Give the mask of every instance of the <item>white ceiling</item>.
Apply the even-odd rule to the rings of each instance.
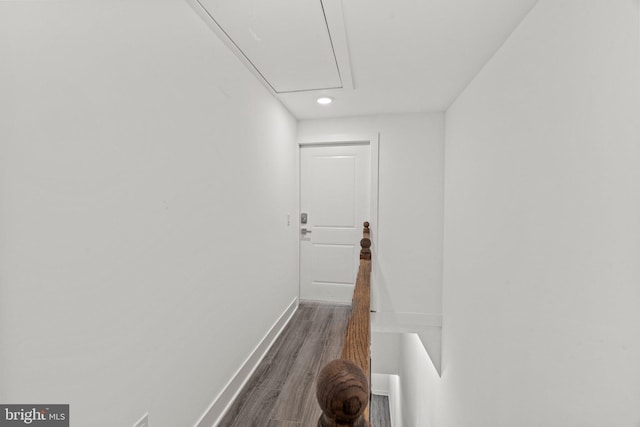
[[[200,2],[228,38],[232,40],[237,52],[250,62],[249,66],[257,70],[261,79],[276,93],[281,93],[332,88],[342,88],[340,74],[335,58],[322,4],[320,0],[271,0],[267,1],[245,0],[200,0]]]
[[[248,66],[298,119],[410,112],[445,111],[526,15],[538,0],[232,0],[198,0],[217,32]],[[319,95],[328,95],[336,99],[330,106],[320,106],[315,101]]]

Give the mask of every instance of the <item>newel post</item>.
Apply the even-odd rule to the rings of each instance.
[[[360,242],[361,248],[360,255],[360,259],[369,260],[371,259],[371,251],[370,249],[371,245],[371,241],[369,237],[364,237]],[[364,227],[363,232],[364,236],[370,236],[369,222],[364,222]]]
[[[368,379],[360,368],[354,363],[345,359],[337,359],[328,363],[321,371],[317,379],[317,399],[323,412],[318,421],[317,427],[371,427],[363,415],[369,401],[369,394]]]

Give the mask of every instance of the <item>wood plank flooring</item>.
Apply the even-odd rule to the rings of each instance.
[[[389,406],[389,399],[387,396],[373,395],[372,397],[370,413],[370,423],[372,427],[391,427],[390,411]]]
[[[303,302],[269,351],[237,399],[218,425],[220,427],[291,427],[316,426],[320,411],[315,398],[315,379],[321,367],[329,361],[340,356],[347,321],[351,307],[307,303]]]
[[[320,369],[329,361],[339,357],[351,308],[347,306],[301,303],[298,309],[217,427],[315,427],[321,413],[315,397],[315,379]],[[373,423],[371,427],[385,427]]]

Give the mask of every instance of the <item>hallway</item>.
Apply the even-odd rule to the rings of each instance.
[[[341,351],[347,322],[351,310],[349,306],[302,303],[219,424],[218,427],[296,427],[315,426],[320,415],[320,411],[315,394],[315,379],[319,371],[327,362],[338,357]],[[384,409],[378,399],[372,407]],[[372,413],[372,419],[384,417]],[[381,424],[375,424],[375,427],[386,427]]]
[[[390,2],[314,0],[318,26],[303,26],[298,13],[276,13],[269,2],[254,3],[210,0],[64,1],[0,1],[0,163],[0,316],[0,403],[19,403],[26,414],[38,404],[69,404],[72,425],[99,427],[215,427],[230,408],[223,425],[315,426],[314,377],[322,363],[338,354],[344,308],[301,306],[299,314],[302,228],[309,228],[318,212],[301,210],[301,147],[343,140],[378,143],[371,158],[379,173],[371,179],[372,247],[373,372],[394,376],[391,413],[404,427],[568,427],[640,427],[640,84],[640,0],[530,0]],[[340,75],[351,87],[320,83],[309,91],[276,93],[214,28],[213,16],[245,6],[249,9],[227,19],[252,46],[284,48],[285,58],[307,66],[321,60],[333,74],[340,71],[336,60],[350,64],[353,73]],[[308,76],[268,53],[260,57],[293,80]],[[271,43],[271,33],[311,54],[322,41],[326,55],[297,56],[283,43]],[[262,18],[291,19],[295,30],[287,36],[280,25],[263,27]],[[333,55],[328,31],[340,33],[341,55]],[[325,34],[308,45],[299,34],[314,28]],[[278,7],[313,9],[302,3],[278,2]],[[318,105],[316,94],[334,98],[330,105]],[[201,3],[217,9],[205,17]],[[327,230],[313,230],[314,240]]]

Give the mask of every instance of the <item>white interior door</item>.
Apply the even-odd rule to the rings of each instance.
[[[362,222],[370,220],[370,146],[366,144],[357,145],[301,146],[301,166],[300,189],[301,193],[300,250],[300,299],[305,300],[351,303],[352,295],[359,262],[360,239],[362,238]]]

